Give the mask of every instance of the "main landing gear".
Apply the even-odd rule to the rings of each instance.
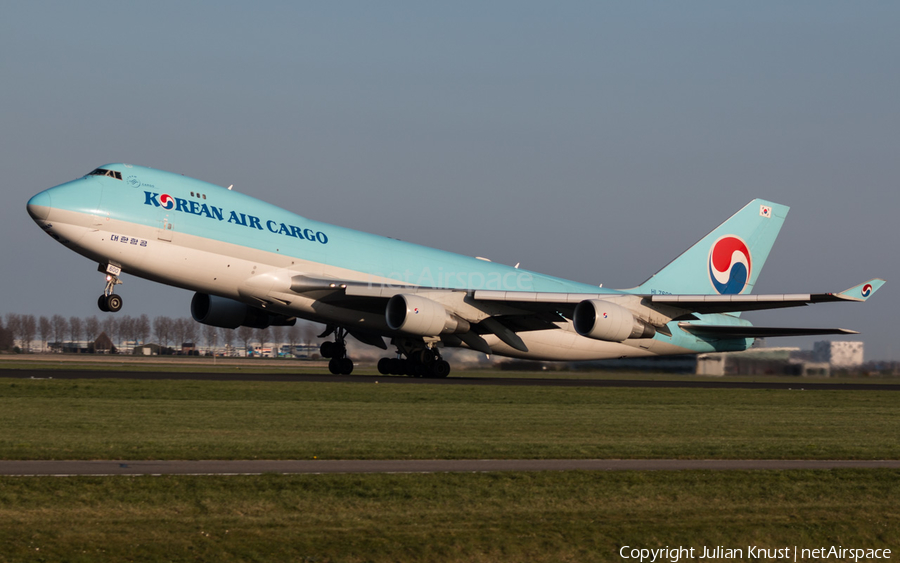
[[[321,344],[320,351],[322,357],[330,359],[329,364],[329,371],[335,375],[349,375],[353,370],[353,362],[347,355],[346,345],[345,341],[347,333],[345,329],[339,327],[335,328],[329,327],[320,337],[328,336],[333,331],[335,335],[335,342],[327,341]]]
[[[444,378],[448,376],[451,370],[450,364],[442,358],[435,342],[429,345],[421,341],[417,342],[410,340],[403,339],[392,341],[397,346],[398,358],[382,358],[377,365],[378,371],[383,375],[404,375],[412,377],[437,378]],[[401,358],[402,355],[407,355],[406,359]]]
[[[106,286],[103,294],[98,299],[98,306],[101,311],[115,313],[121,310],[123,305],[123,301],[121,297],[113,292],[116,285],[118,285],[122,283],[116,274],[108,273],[106,277]]]

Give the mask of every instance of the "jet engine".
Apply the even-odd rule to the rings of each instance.
[[[608,301],[600,300],[585,300],[576,305],[573,321],[576,332],[582,336],[595,339],[613,342],[621,342],[630,338],[649,338],[655,335],[656,331],[654,327],[634,317],[631,311]]]
[[[418,336],[437,336],[441,334],[462,333],[469,331],[470,327],[468,322],[449,313],[444,306],[434,301],[420,296],[409,294],[397,294],[389,299],[385,312],[386,322],[390,329]]]
[[[296,319],[276,314],[271,314],[262,310],[231,299],[196,292],[191,303],[191,314],[195,321],[205,324],[223,328],[235,329],[240,326],[263,329],[272,326],[292,326],[296,323]]]

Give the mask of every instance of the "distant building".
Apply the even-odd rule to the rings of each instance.
[[[697,356],[690,354],[663,356],[654,356],[600,360],[596,361],[581,361],[569,364],[569,369],[576,370],[642,371],[673,373],[694,373],[697,366]],[[507,369],[518,369],[512,366],[521,365],[521,361],[508,361],[501,362],[501,369],[504,369],[503,364],[508,364]],[[528,362],[539,366],[540,362]],[[555,365],[551,362],[550,366]]]
[[[819,341],[814,344],[813,353],[813,361],[817,362],[828,363],[834,367],[855,367],[864,363],[864,343],[857,341]]]
[[[109,353],[116,354],[117,350],[109,336],[103,331],[94,342],[91,351],[95,353]]]
[[[284,357],[305,358],[312,358],[313,354],[319,354],[319,344],[297,344],[292,347],[289,345],[283,345],[279,350],[279,355]]]
[[[804,375],[803,366],[794,364],[790,361],[791,355],[797,348],[754,348],[744,351],[734,352],[701,354],[697,356],[696,374],[701,375],[721,376],[726,375]]]
[[[247,351],[246,355],[250,357],[262,357],[269,358],[273,357],[273,349],[270,347],[254,346]]]
[[[153,356],[160,355],[161,351],[161,347],[157,344],[153,343],[146,343],[141,346],[137,346],[132,349],[132,355],[138,355]]]

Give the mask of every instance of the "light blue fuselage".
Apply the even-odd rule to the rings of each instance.
[[[258,283],[276,283],[285,276],[296,275],[453,289],[625,295],[631,292],[606,289],[315,221],[247,195],[177,174],[132,165],[114,164],[103,167],[117,172],[122,178],[90,175],[41,192],[29,202],[29,208],[51,210],[43,220],[45,230],[72,249],[100,263],[115,263],[125,272],[182,288],[246,301]],[[645,346],[591,341],[576,335],[585,351],[572,359],[580,359],[745,349],[752,339],[707,341],[681,331],[672,323],[672,336],[658,334]],[[334,321],[319,307],[294,303],[282,307],[280,311],[322,322]],[[565,352],[551,358],[549,353],[528,355],[505,349],[497,342],[496,352],[518,356],[567,360]],[[551,331],[538,331],[521,334],[533,339]],[[63,229],[60,225],[80,222],[80,228]],[[246,280],[268,275],[262,282]]]

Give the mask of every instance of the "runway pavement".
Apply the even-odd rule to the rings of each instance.
[[[900,460],[683,460],[661,459],[601,460],[594,459],[582,460],[561,459],[552,460],[525,460],[245,460],[169,461],[0,461],[0,476],[130,476],[153,475],[219,475],[306,474],[386,473],[500,472],[515,471],[531,472],[580,470],[587,471],[635,471],[728,470],[826,470],[848,468],[883,468],[900,469]]]
[[[588,379],[558,378],[479,377],[453,376],[443,379],[432,379],[377,375],[286,374],[244,373],[211,373],[195,372],[82,370],[47,369],[23,370],[0,369],[0,378],[71,379],[119,379],[229,381],[373,383],[431,385],[483,385],[581,387],[679,388],[820,390],[889,391],[900,391],[900,384],[880,383],[822,383],[806,381],[800,378],[795,382],[768,381],[746,382],[725,379],[707,380]]]

